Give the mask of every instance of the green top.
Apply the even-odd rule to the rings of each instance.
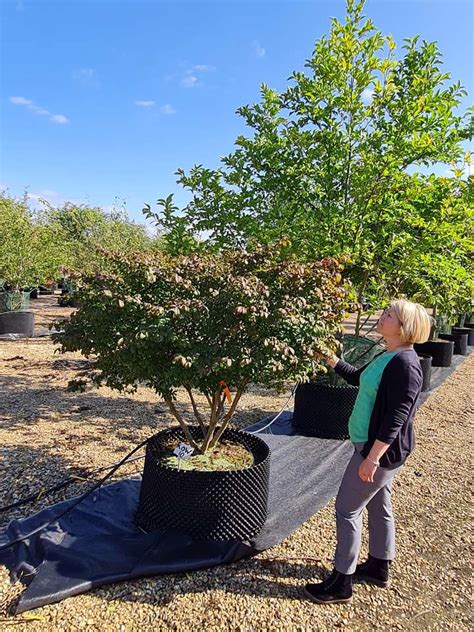
[[[368,432],[369,424],[378,389],[384,369],[388,363],[397,352],[385,352],[378,356],[371,362],[368,365],[360,375],[359,391],[349,422],[349,435],[352,442],[366,442],[368,439]]]

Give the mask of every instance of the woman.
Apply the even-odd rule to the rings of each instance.
[[[322,583],[306,585],[305,594],[316,603],[338,603],[351,601],[353,579],[368,582],[385,588],[389,583],[389,565],[395,554],[395,531],[391,503],[391,493],[393,480],[414,447],[413,420],[422,384],[422,373],[418,357],[413,348],[414,343],[427,341],[432,321],[422,305],[403,300],[395,300],[381,316],[376,328],[385,340],[387,351],[359,370],[335,357],[326,357],[327,363],[350,384],[361,387],[349,422],[349,436],[354,445],[354,453],[345,471],[336,500],[337,542],[334,571]],[[362,513],[366,506],[368,511],[369,543],[369,556],[366,562],[357,565],[361,539]]]

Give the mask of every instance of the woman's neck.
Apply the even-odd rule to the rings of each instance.
[[[412,349],[414,345],[410,344],[404,343],[398,338],[394,339],[385,339],[386,347],[386,351],[389,352],[405,350]]]

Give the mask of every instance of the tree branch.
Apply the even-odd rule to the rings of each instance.
[[[203,419],[202,416],[198,410],[197,407],[195,400],[193,396],[191,388],[187,386],[185,386],[185,388],[190,398],[194,414],[198,422],[200,427],[204,437],[206,433],[206,427]]]
[[[180,425],[189,444],[200,452],[202,452],[198,444],[194,441],[192,437],[185,421],[178,412],[176,408],[173,403],[171,398],[165,398],[165,401],[174,417],[175,417]]]

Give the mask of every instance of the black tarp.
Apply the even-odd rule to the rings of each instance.
[[[44,522],[51,521],[49,526],[22,542],[0,552],[0,560],[10,571],[13,579],[19,578],[28,586],[21,596],[16,612],[21,613],[89,590],[104,584],[156,574],[194,570],[237,561],[281,542],[336,495],[341,478],[352,451],[351,442],[296,436],[291,423],[292,412],[285,411],[274,424],[260,434],[272,450],[268,518],[260,534],[251,541],[196,542],[185,536],[143,533],[133,524],[133,516],[137,506],[140,482],[139,476],[106,485],[96,491],[59,520],[53,520],[76,500],[72,499],[44,509],[33,516],[11,522],[0,538],[0,547],[15,539],[26,535]],[[439,386],[464,358],[456,355],[452,367],[433,369],[433,388]],[[268,418],[247,429],[253,432],[266,425]],[[421,402],[429,396],[430,392],[422,394]]]

